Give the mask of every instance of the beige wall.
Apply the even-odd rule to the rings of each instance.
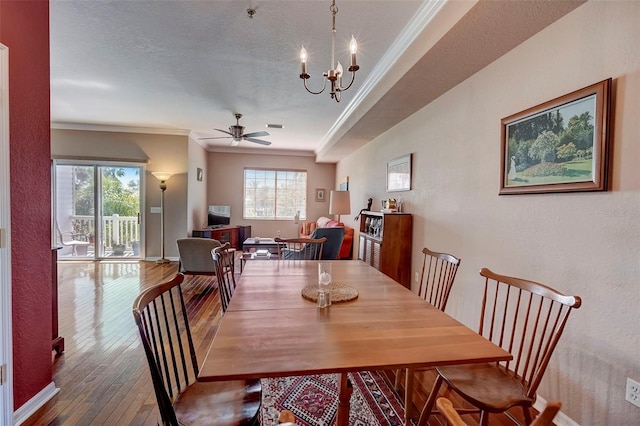
[[[159,207],[161,195],[158,181],[150,172],[161,171],[175,174],[167,182],[167,189],[165,193],[165,257],[177,259],[178,255],[175,240],[186,236],[188,231],[187,219],[188,157],[187,136],[178,136],[149,134],[52,129],[51,134],[51,154],[53,158],[66,158],[111,161],[134,161],[146,163],[145,181],[143,186],[144,192],[145,257],[156,258],[160,256],[160,214],[150,214],[150,207]]]
[[[424,246],[461,256],[462,264],[446,312],[475,329],[478,318],[480,268],[485,266],[501,273],[529,278],[583,298],[583,307],[573,313],[538,393],[547,400],[562,400],[562,411],[581,425],[611,425],[638,424],[640,410],[624,401],[626,377],[640,380],[640,326],[640,145],[637,138],[640,133],[640,2],[588,2],[467,80],[337,165],[337,176],[350,175],[353,190],[352,203],[374,195],[376,208],[381,198],[403,196],[406,210],[414,214],[413,271],[420,267],[419,249]],[[500,119],[609,77],[614,78],[613,172],[610,192],[592,193],[498,196],[500,177]],[[410,151],[414,156],[414,191],[391,194],[385,192],[384,168],[387,160]]]
[[[212,204],[231,205],[232,223],[238,225],[252,225],[252,236],[273,237],[280,230],[282,237],[297,236],[297,227],[292,221],[272,220],[244,220],[242,216],[243,206],[244,167],[271,168],[293,168],[307,171],[308,190],[307,195],[307,220],[315,220],[320,216],[328,216],[329,202],[328,195],[330,190],[335,188],[335,164],[316,164],[313,157],[303,156],[240,154],[231,153],[209,152],[207,166],[207,178],[208,186],[207,195],[208,205]],[[315,188],[325,188],[327,196],[325,202],[315,202]]]
[[[207,160],[207,155],[206,150],[193,139],[189,137],[188,146],[188,162],[189,166],[188,177],[187,221],[187,232],[190,237],[192,229],[198,229],[207,223]],[[203,169],[203,176],[201,181],[197,181],[197,168]]]

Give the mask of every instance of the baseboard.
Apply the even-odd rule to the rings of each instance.
[[[13,417],[14,421],[14,426],[18,426],[27,420],[47,402],[57,394],[61,390],[55,386],[55,382],[52,382],[18,409],[14,413]]]
[[[154,257],[146,257],[142,260],[147,261],[154,262],[161,258],[156,256]],[[168,256],[164,258],[168,259],[167,260],[176,262],[179,261],[179,257],[170,257]]]
[[[553,421],[556,426],[581,426],[568,416],[561,411],[559,411]],[[538,395],[533,408],[540,412],[546,407],[547,401],[543,398]]]

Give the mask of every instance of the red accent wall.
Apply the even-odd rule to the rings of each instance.
[[[14,1],[0,0],[0,42],[9,48],[10,179],[11,190],[12,278],[14,409],[18,409],[52,381],[51,351],[51,199],[50,126],[49,19],[49,1]]]

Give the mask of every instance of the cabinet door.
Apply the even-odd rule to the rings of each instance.
[[[365,256],[365,242],[366,240],[364,236],[360,235],[359,238],[359,242],[358,259],[360,260],[364,260]]]
[[[370,263],[374,268],[379,269],[380,269],[381,247],[381,243],[376,241],[371,240],[370,243],[370,255],[371,259]]]

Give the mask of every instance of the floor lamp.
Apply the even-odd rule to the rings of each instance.
[[[171,262],[165,258],[164,229],[164,197],[165,191],[167,187],[165,182],[173,175],[165,172],[152,172],[153,176],[154,176],[160,181],[161,199],[160,214],[161,212],[161,230],[160,234],[161,242],[161,254],[160,258],[155,262],[158,264],[162,264]]]
[[[350,214],[350,195],[349,191],[333,191],[333,189],[330,193],[329,212],[330,215],[338,215],[337,221],[340,222],[340,214]]]

